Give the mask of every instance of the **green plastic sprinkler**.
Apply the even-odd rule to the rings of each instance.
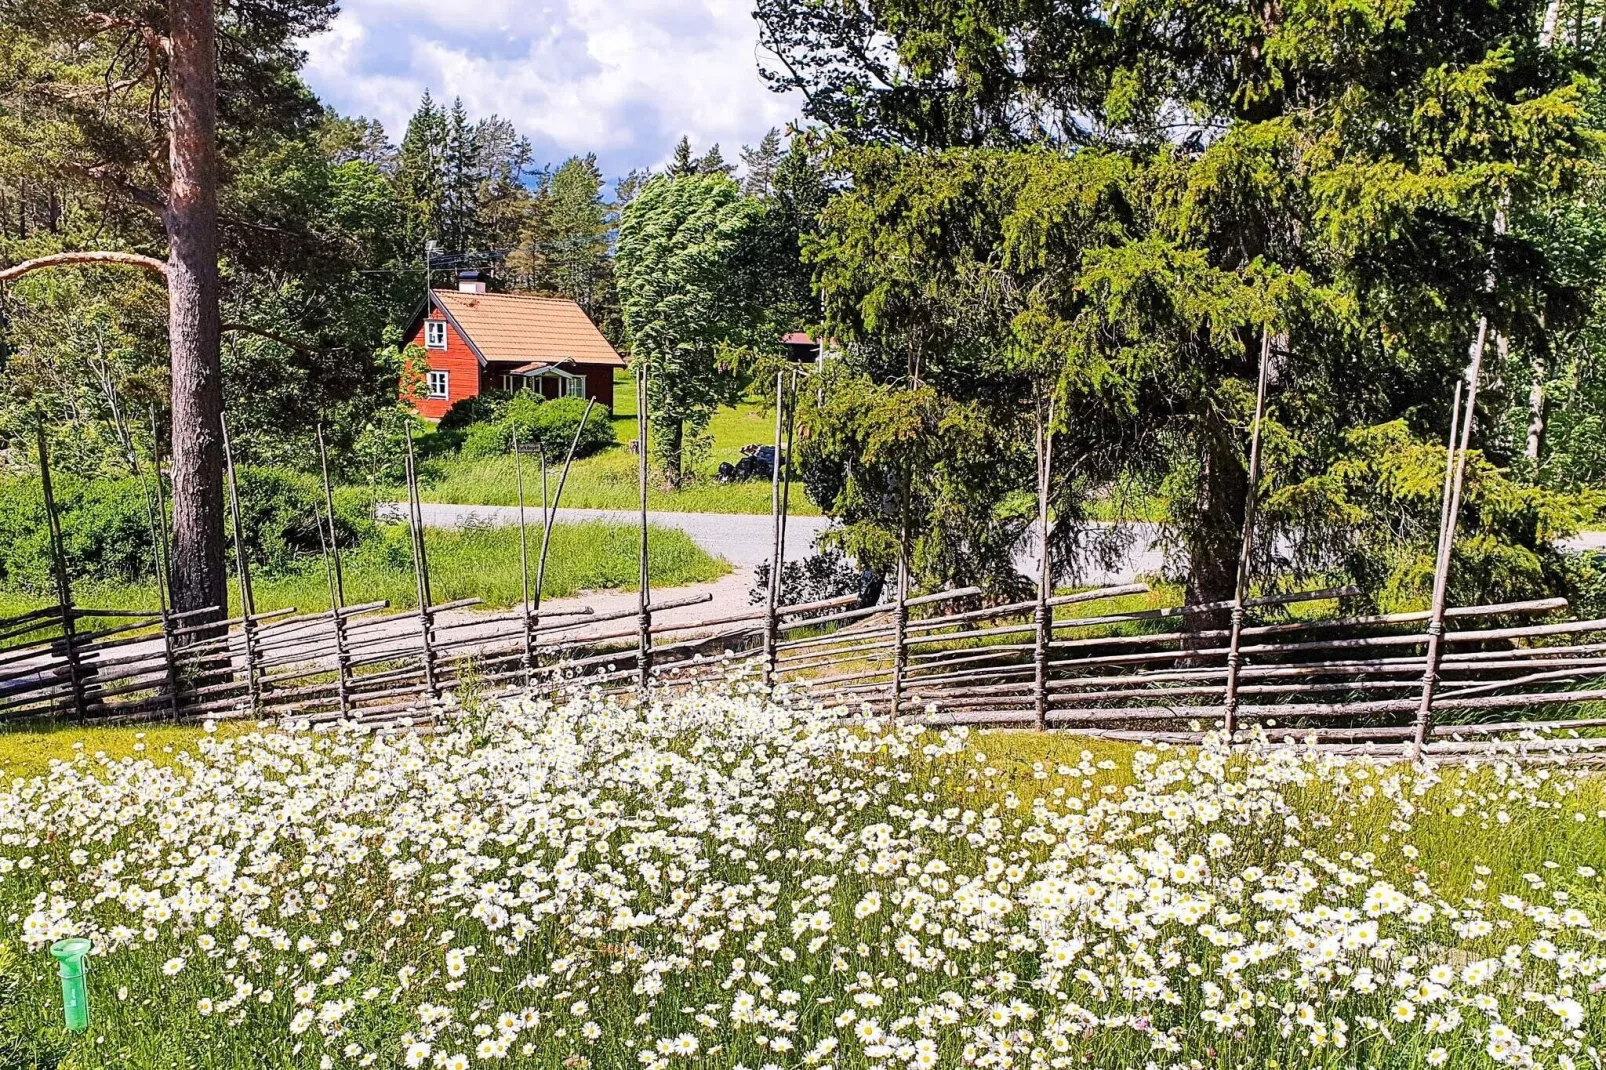
[[[55,942],[50,949],[50,954],[58,962],[62,991],[64,1016],[66,1028],[72,1032],[83,1032],[89,1026],[89,1008],[87,988],[84,973],[86,966],[85,960],[92,948],[91,941],[80,936]]]

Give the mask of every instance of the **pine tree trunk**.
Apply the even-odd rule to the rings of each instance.
[[[217,245],[216,75],[213,0],[169,0],[172,51],[170,163],[172,175],[167,212],[172,393],[173,561],[172,589],[175,609],[182,612],[226,605],[227,583],[224,546],[219,287]]]
[[[1248,477],[1235,445],[1235,428],[1211,413],[1201,416],[1199,511],[1195,522],[1184,536],[1190,569],[1184,602],[1189,605],[1229,601],[1236,595],[1237,562],[1241,546],[1243,517],[1248,495]],[[1185,629],[1191,631],[1225,627],[1231,613],[1224,609],[1216,612],[1187,615]]]

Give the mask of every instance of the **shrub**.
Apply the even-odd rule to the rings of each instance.
[[[76,580],[123,582],[150,575],[153,569],[152,541],[144,490],[133,478],[87,480],[64,473],[52,479],[69,573]],[[36,476],[0,481],[0,582],[10,588],[36,593],[53,592],[53,557],[40,480]]]
[[[515,433],[521,446],[542,448],[550,462],[560,462],[565,457],[586,410],[587,403],[577,398],[566,398],[544,401],[530,392],[520,392],[508,403],[505,415],[494,423],[474,424],[464,434],[460,451],[463,457],[482,458],[503,455],[511,451]],[[617,443],[609,411],[599,407],[586,422],[575,450],[576,458],[588,456]]]
[[[542,402],[527,394],[513,400],[509,407],[508,420],[518,431],[520,442],[538,443],[551,460],[565,457],[586,410],[588,403],[578,398],[563,398]],[[609,409],[599,406],[592,412],[575,450],[575,457],[585,457],[617,444]]]
[[[84,479],[62,473],[53,479],[69,575],[75,583],[134,583],[154,575],[154,554],[145,487],[132,477]],[[242,467],[238,472],[242,522],[249,562],[258,569],[277,571],[292,568],[297,558],[320,553],[318,521],[324,510],[321,482],[309,474],[274,467]],[[40,483],[36,476],[0,481],[0,587],[37,594],[54,594],[53,557]],[[336,533],[341,546],[354,546],[373,529],[366,491],[336,495]],[[232,528],[226,527],[232,550]]]
[[[508,451],[508,433],[505,423],[499,421],[495,423],[477,424],[468,429],[463,439],[460,452],[462,456],[470,458],[482,458],[502,455]]]
[[[510,402],[515,396],[513,392],[502,390],[490,390],[454,403],[438,422],[438,431],[445,432],[464,431],[474,425],[497,422],[505,416]]]
[[[242,531],[250,564],[271,571],[282,571],[292,568],[298,558],[321,554],[319,523],[327,523],[321,481],[312,475],[281,468],[245,467],[238,470]],[[357,500],[345,495],[336,503],[335,528],[338,543],[344,547],[354,546],[372,525]]]
[[[781,605],[788,606],[824,601],[850,595],[857,596],[861,608],[877,604],[883,592],[884,580],[872,571],[859,568],[851,563],[839,549],[828,548],[810,555],[801,561],[788,561],[782,570]],[[756,605],[767,600],[770,568],[769,561],[757,565],[754,582],[749,592],[749,602]]]

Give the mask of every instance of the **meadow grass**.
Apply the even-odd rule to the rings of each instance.
[[[137,726],[86,726],[64,721],[43,720],[0,725],[0,784],[16,778],[45,775],[52,761],[69,761],[81,755],[93,760],[103,757],[116,763],[129,758],[147,758],[157,765],[170,766],[183,754],[191,752],[206,733],[200,724],[152,724]],[[250,730],[246,725],[229,722],[217,726],[216,733],[225,736]]]
[[[518,528],[503,526],[475,526],[452,530],[428,529],[425,541],[435,603],[480,597],[489,608],[516,605],[523,599]],[[560,598],[591,590],[635,590],[639,582],[638,529],[627,525],[590,521],[554,525],[543,591],[545,598]],[[347,605],[386,600],[398,608],[417,604],[409,533],[404,525],[382,525],[375,536],[342,555]],[[681,530],[649,527],[650,574],[654,587],[667,588],[715,580],[731,571],[729,564],[708,554]],[[313,557],[289,573],[252,576],[257,611],[265,612],[292,607],[307,613],[329,609],[329,590],[322,559]],[[158,601],[154,583],[134,585],[76,585],[75,602],[84,608],[156,609]],[[0,618],[52,604],[54,599],[37,593],[0,590]],[[533,583],[542,529],[534,525],[529,530],[530,568]],[[230,579],[231,614],[239,612],[238,584]]]
[[[1255,1068],[1593,1066],[1606,1034],[1600,941],[1606,802],[1598,775],[1500,764],[1425,770],[1322,757],[1093,743],[1061,734],[845,729],[779,715],[742,691],[667,701],[643,712],[591,697],[558,709],[489,705],[441,735],[380,741],[280,732],[198,740],[193,757],[158,767],[87,756],[1,799],[0,906],[23,918],[1,955],[14,1006],[0,1013],[28,1043],[51,1044],[81,1070],[346,1066],[625,1070],[776,1065],[887,1066]],[[72,1042],[49,1025],[59,1011],[45,944],[70,931],[94,934],[91,1034]],[[77,823],[69,837],[28,834]]]
[[[663,511],[768,514],[771,510],[771,486],[767,479],[720,485],[715,476],[720,462],[736,463],[744,445],[774,443],[773,410],[746,401],[717,410],[708,429],[709,448],[692,466],[680,490],[666,490],[655,477],[649,487],[649,508]],[[572,508],[633,509],[639,506],[639,461],[626,445],[637,436],[635,382],[627,371],[615,375],[615,403],[612,419],[620,445],[574,463],[563,491],[562,504]],[[509,506],[518,504],[515,461],[512,457],[466,458],[448,456],[431,459],[422,466],[422,496],[425,501],[456,504]],[[527,505],[540,506],[541,492],[538,464],[523,460]],[[818,509],[804,496],[801,486],[793,486],[789,507],[794,515],[818,515]],[[555,469],[549,477],[555,490],[558,474]]]

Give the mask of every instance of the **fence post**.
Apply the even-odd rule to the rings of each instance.
[[[1052,428],[1055,406],[1051,399],[1046,426],[1041,409],[1037,411],[1036,432],[1038,498],[1038,531],[1040,543],[1040,556],[1036,606],[1034,610],[1034,719],[1036,730],[1043,731],[1047,726],[1048,699],[1047,686],[1049,644],[1052,634],[1050,606],[1053,582],[1049,543],[1049,506],[1052,452]]]
[[[1246,500],[1234,598],[1231,610],[1231,627],[1227,659],[1227,676],[1223,702],[1225,734],[1229,745],[1236,734],[1242,634],[1252,558],[1254,525],[1258,501],[1258,485],[1260,476],[1262,429],[1265,410],[1271,342],[1271,333],[1268,325],[1263,331],[1263,341],[1259,365],[1255,414],[1252,428]]]
[[[172,620],[169,608],[170,575],[171,561],[167,530],[167,513],[162,481],[159,428],[156,407],[152,403],[149,413],[152,436],[152,460],[156,523],[154,549],[158,574],[158,587],[163,605],[163,635],[171,711],[175,720],[181,718],[181,698]]]
[[[781,487],[779,547],[776,559],[782,563],[784,575],[784,563],[786,559],[791,475],[791,458],[793,454],[798,392],[798,372],[794,368],[790,374],[787,416],[787,427],[785,451],[785,465],[781,477]],[[777,638],[776,649],[778,659],[779,643],[779,615],[777,615]]]
[[[1457,525],[1482,361],[1488,330],[1487,315],[1481,318],[1466,379],[1465,400],[1452,417],[1452,431],[1447,456],[1446,489],[1436,560],[1422,690],[1413,737],[1413,761],[1420,761],[1431,732],[1433,701],[1439,673],[1447,598],[1448,577]],[[1456,424],[1459,419],[1459,442],[1457,441]]]
[[[762,679],[767,688],[773,686],[776,663],[776,653],[779,630],[779,611],[784,570],[783,559],[783,540],[784,524],[781,505],[781,459],[785,405],[785,371],[776,371],[776,403],[772,473],[772,540],[769,577],[766,593],[766,603]]]
[[[543,446],[540,453],[543,499],[543,534],[532,598],[534,611],[532,620],[538,622],[546,566],[555,519],[578,446],[585,429],[596,406],[596,398],[589,399],[568,449],[558,483],[548,501],[548,475]]]
[[[516,423],[511,429],[511,436],[515,465],[520,548],[521,586],[521,605],[523,626],[524,652],[523,662],[526,688],[533,686],[535,662],[534,643],[535,622],[531,602],[530,582],[524,488],[522,472],[522,450],[518,437]],[[545,488],[545,468],[543,451],[541,461],[544,492]],[[543,503],[543,520],[547,510]]]
[[[644,359],[638,373],[638,421],[640,514],[639,575],[640,591],[638,601],[638,688],[644,696],[648,692],[651,680],[652,658],[651,630],[652,620],[649,581],[648,518],[648,437],[649,433],[648,368]]]
[[[342,567],[339,552],[327,451],[323,431],[321,422],[315,427],[319,452],[322,482],[328,524],[326,540],[320,523],[320,542],[324,550],[326,561],[326,576],[331,598],[331,609],[337,664],[337,698],[339,710],[343,718],[348,715],[350,702],[349,690],[350,660],[345,616],[343,612],[345,602]]]
[[[432,601],[419,494],[411,423],[406,427],[406,474],[409,504],[409,518],[422,644],[422,667],[424,671],[426,689],[432,700],[440,697],[433,644],[433,625],[430,607]]]
[[[151,490],[140,467],[132,435],[121,408],[115,385],[107,376],[105,390],[116,429],[125,449],[131,473],[139,480],[152,541],[155,577],[159,604],[165,671],[170,709],[175,721],[179,716],[178,691],[167,580],[161,547],[163,541],[158,532],[158,514],[165,521],[165,511],[153,505]],[[153,441],[153,459],[158,485],[161,477],[159,462],[156,456],[156,446]]]
[[[901,513],[894,616],[894,654],[890,702],[890,718],[894,724],[900,714],[907,667],[908,586],[909,544],[910,535],[909,520],[909,473],[905,468]]]
[[[253,714],[257,712],[261,699],[258,673],[259,657],[256,641],[254,614],[254,600],[242,528],[235,467],[232,458],[231,440],[227,428],[226,416],[220,416],[229,496],[229,502],[242,614],[242,637],[245,649],[248,694]],[[223,615],[227,619],[226,608]]]
[[[65,655],[74,705],[79,716],[87,716],[89,711],[83,669],[76,641],[76,622],[69,574],[50,472],[47,438],[42,415],[37,424],[37,442],[41,479],[41,489],[46,512],[56,584]]]

